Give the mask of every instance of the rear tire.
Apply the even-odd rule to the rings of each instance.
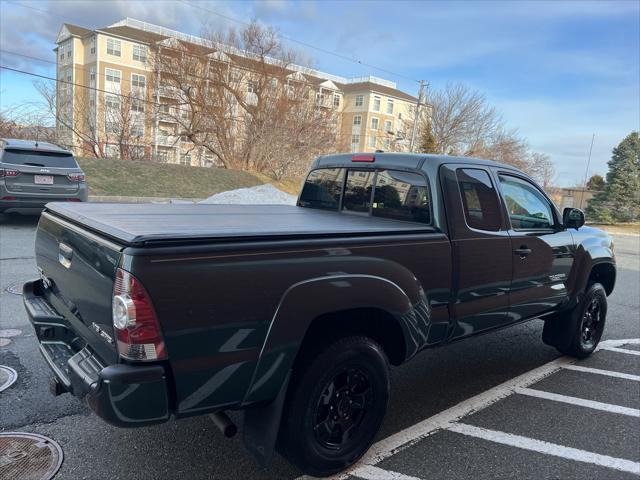
[[[294,371],[290,388],[285,406],[278,445],[279,452],[292,463],[308,474],[316,476],[327,476],[343,470],[353,464],[367,451],[380,427],[386,411],[389,397],[389,370],[387,358],[379,344],[367,337],[353,336],[340,339],[318,350],[303,353]]]
[[[562,315],[555,316],[545,322],[543,333],[543,342],[557,348],[561,353],[578,358],[586,358],[595,350],[601,338],[605,325],[607,309],[607,300],[605,288],[600,283],[592,283],[587,289],[579,304],[572,310]]]

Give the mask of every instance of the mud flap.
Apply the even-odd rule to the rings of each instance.
[[[249,408],[244,411],[243,436],[243,442],[248,451],[250,452],[262,467],[266,467],[270,464],[279,432],[280,422],[288,385],[292,371],[289,371],[276,398],[270,404],[257,408]]]

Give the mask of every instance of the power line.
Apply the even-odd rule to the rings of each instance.
[[[66,84],[75,86],[108,94],[141,101],[153,105],[160,106],[173,104],[158,104],[148,100],[140,99],[134,96],[129,96],[119,93],[110,92],[106,90],[79,84],[72,82],[57,79],[36,73],[10,67],[4,65],[0,65],[0,69],[11,71],[17,73]],[[386,139],[391,139],[392,135],[391,134],[383,135],[364,135],[349,133],[335,132],[334,136],[345,136],[349,137],[356,136],[372,137]],[[250,123],[246,119],[235,116],[231,117],[224,117],[223,120],[238,122],[248,124]],[[271,127],[275,130],[290,132],[290,129]],[[181,136],[180,132],[172,136]],[[186,112],[188,110],[181,110]]]
[[[282,38],[290,42],[295,43],[332,56],[385,73],[417,83],[420,83],[420,81],[407,76],[363,61],[353,57],[336,52],[302,41],[298,40],[286,35],[281,35]],[[193,8],[202,10],[230,21],[244,25],[250,25],[250,23],[215,11],[199,5],[194,4],[186,0],[177,0]],[[12,3],[21,7],[31,9],[50,16],[52,15],[65,20],[63,17],[52,12],[11,0],[6,0],[10,3]]]
[[[282,38],[290,42],[304,46],[326,54],[332,55],[338,58],[370,68],[392,75],[414,82],[419,83],[419,81],[405,75],[364,62],[356,58],[352,57],[336,52],[302,41],[293,38],[289,36],[280,34]],[[234,22],[244,25],[251,25],[251,23],[223,14],[186,0],[177,0],[190,7],[199,9],[228,20]]]

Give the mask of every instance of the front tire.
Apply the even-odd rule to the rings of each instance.
[[[353,464],[367,451],[380,427],[386,411],[389,397],[389,370],[387,358],[379,344],[367,337],[354,336],[340,339],[315,352],[304,352],[294,371],[292,382],[285,406],[278,447],[280,453],[306,473],[315,476],[327,476],[343,470]]]
[[[545,322],[543,333],[544,342],[557,348],[561,353],[578,358],[586,358],[595,350],[601,338],[605,325],[607,309],[607,298],[605,288],[600,283],[594,283],[589,286],[580,302],[574,309],[562,316],[551,318]]]

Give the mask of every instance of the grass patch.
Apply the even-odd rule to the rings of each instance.
[[[129,161],[83,158],[77,158],[78,163],[86,175],[90,195],[186,198],[205,198],[217,193],[233,189],[256,186],[267,182],[255,175],[247,172],[217,168],[192,167],[177,165],[138,161]]]

